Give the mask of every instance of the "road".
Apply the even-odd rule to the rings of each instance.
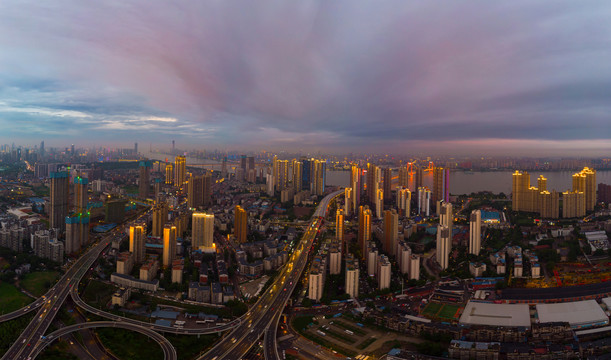
[[[105,321],[100,321],[96,322],[92,322],[77,324],[65,327],[62,328],[50,334],[40,341],[34,348],[31,354],[32,358],[36,356],[55,340],[60,337],[71,333],[85,329],[101,328],[112,327],[125,329],[138,332],[147,336],[157,342],[162,348],[164,355],[164,359],[169,360],[176,360],[178,357],[175,349],[171,343],[164,337],[156,332],[144,327],[121,322]]]
[[[226,359],[234,360],[242,358],[272,323],[276,324],[276,319],[280,316],[298,281],[307,263],[309,253],[312,249],[314,241],[322,224],[322,220],[332,199],[343,193],[342,189],[326,196],[320,203],[314,214],[310,225],[307,229],[288,262],[279,273],[274,282],[261,297],[254,307],[247,312],[240,325],[224,338],[212,349],[199,359],[217,360]],[[267,346],[275,347],[275,336]],[[269,348],[265,352],[271,354],[270,350],[275,353],[277,351]]]

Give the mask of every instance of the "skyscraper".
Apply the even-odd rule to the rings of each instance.
[[[345,290],[346,292],[351,298],[357,298],[359,293],[359,269],[358,260],[354,258],[353,254],[349,254],[346,258]]]
[[[393,256],[395,255],[397,243],[398,233],[398,215],[395,209],[384,211],[384,241],[383,243],[384,251]]]
[[[277,178],[275,179],[276,183],[276,191],[281,191],[287,189],[289,185],[289,165],[288,160],[276,160],[276,168]]]
[[[410,217],[411,209],[411,193],[409,189],[402,187],[397,187],[397,206],[399,210],[401,216]]]
[[[168,220],[168,207],[167,203],[162,201],[154,205],[152,211],[152,236],[159,237],[163,236],[163,228],[165,224]]]
[[[366,187],[367,185],[366,191],[367,197],[370,204],[375,205],[379,187],[380,176],[380,171],[378,167],[373,164],[368,163],[367,174],[367,182]]]
[[[165,168],[165,183],[169,185],[172,185],[174,181],[173,165],[171,164],[167,164]]]
[[[422,167],[416,166],[415,169],[415,176],[414,183],[415,189],[417,189],[424,186],[423,178],[424,170]]]
[[[391,272],[391,265],[387,256],[381,255],[378,262],[378,280],[379,290],[386,289],[390,287]]]
[[[68,214],[69,184],[69,174],[66,172],[51,172],[50,175],[51,180],[50,197],[49,226],[53,229],[60,229],[60,231],[65,230],[65,218]]]
[[[371,239],[371,221],[372,215],[370,210],[368,206],[359,206],[359,216],[358,220],[359,222],[358,235],[358,239],[359,247],[362,252],[362,256],[364,257],[366,256],[367,244]]]
[[[400,166],[399,168],[398,175],[398,186],[399,186],[403,188],[409,188],[409,172],[408,168],[409,164],[404,166]]]
[[[443,225],[447,226],[449,228],[450,232],[452,232],[453,224],[453,213],[452,204],[447,202],[440,201],[441,209],[439,216],[440,216],[440,224]]]
[[[186,180],[186,158],[183,156],[176,156],[175,158],[174,173],[174,185],[177,187],[182,187],[184,184]]]
[[[344,248],[343,244],[344,240],[344,214],[343,209],[339,208],[338,208],[336,212],[336,239],[340,242],[341,246],[341,250],[342,254],[344,252]]]
[[[375,204],[376,218],[381,219],[382,217],[383,212],[384,208],[384,193],[382,189],[377,189],[377,194],[375,200]]]
[[[596,194],[597,190],[596,185],[596,170],[586,167],[582,171],[573,175],[573,191],[583,192],[585,196],[585,207],[586,211],[593,211],[596,204],[596,200],[597,198]]]
[[[451,249],[451,234],[449,229],[446,225],[439,224],[437,230],[436,255],[437,261],[442,269],[446,269],[449,264],[449,256]]]
[[[152,165],[150,161],[140,161],[139,166],[139,198],[145,199],[149,196],[150,178],[150,171]]]
[[[434,203],[435,202],[440,200],[449,201],[449,169],[441,167],[433,167],[433,190],[432,195]]]
[[[145,258],[145,242],[146,226],[143,224],[134,224],[130,226],[129,250],[132,254],[135,263],[142,263]]]
[[[424,187],[419,187],[418,190],[418,212],[420,215],[427,216],[427,218],[430,214],[430,205],[431,193],[429,189]]]
[[[390,201],[391,197],[392,172],[393,171],[389,168],[387,167],[383,169],[383,191],[384,201],[386,202]]]
[[[469,245],[469,254],[479,255],[481,248],[481,210],[475,210],[471,212],[470,219]]]
[[[313,160],[313,167],[311,172],[312,180],[311,189],[311,193],[319,196],[323,195],[325,189],[325,185],[326,173],[325,175],[326,167],[326,163],[321,160]]]
[[[163,267],[167,268],[172,266],[172,261],[176,258],[177,236],[177,230],[176,226],[169,224],[165,224],[163,231]]]
[[[210,205],[212,201],[211,194],[212,196],[212,176],[211,172],[206,172],[203,176],[203,205],[206,206]]]
[[[302,190],[302,163],[295,159],[292,162],[292,183],[293,189],[295,194]]]
[[[552,190],[552,192],[546,191],[540,191],[538,199],[538,210],[541,217],[546,218],[557,219],[559,216],[559,196],[558,191]]]
[[[586,215],[585,202],[585,194],[580,191],[567,191],[562,193],[563,203],[563,218],[583,217]]]
[[[88,198],[87,187],[88,189],[88,179],[78,176],[74,178],[74,208],[76,213],[82,214],[87,212]]]
[[[193,249],[198,249],[207,252],[214,252],[213,242],[214,238],[214,214],[209,214],[202,212],[194,212],[192,216],[192,245]]]
[[[187,191],[188,195],[188,206],[192,209],[196,209],[204,205],[204,176],[191,176],[188,181]]]
[[[351,187],[347,187],[344,191],[344,198],[345,202],[344,203],[344,212],[346,216],[350,216],[352,212],[353,206],[353,190]]]
[[[235,209],[234,232],[234,236],[238,244],[246,242],[248,229],[247,226],[247,215],[244,209],[240,205],[236,205]]]
[[[89,217],[86,212],[83,214],[72,214],[65,218],[66,233],[65,242],[65,247],[64,247],[66,254],[76,253],[80,250],[82,246],[88,244],[89,226]]]

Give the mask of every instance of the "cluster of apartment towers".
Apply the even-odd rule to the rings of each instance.
[[[557,219],[560,215],[560,209],[562,206],[562,217],[567,218],[584,217],[588,211],[593,211],[596,204],[597,195],[596,180],[596,170],[586,167],[583,170],[572,175],[572,189],[562,192],[562,196],[555,190],[549,191],[547,187],[547,179],[541,175],[537,180],[537,187],[531,186],[529,173],[517,171],[513,172],[512,187],[512,209],[515,211],[534,212],[539,214],[542,218]]]
[[[309,276],[308,297],[319,302],[323,293],[327,264],[329,264],[329,274],[340,274],[342,254],[345,254],[345,291],[352,297],[357,297],[359,289],[359,268],[357,256],[347,253],[344,238],[344,230],[345,216],[358,215],[358,247],[361,253],[361,260],[366,261],[367,275],[371,277],[377,277],[379,290],[389,288],[391,279],[391,263],[388,256],[394,257],[398,268],[402,274],[407,274],[410,279],[420,279],[420,256],[413,253],[405,239],[414,231],[415,224],[411,223],[403,228],[404,240],[399,240],[399,217],[409,219],[412,214],[411,208],[412,196],[408,186],[411,176],[418,191],[417,214],[424,216],[429,216],[431,200],[436,202],[439,219],[436,244],[436,259],[442,269],[447,269],[452,245],[452,230],[453,218],[452,205],[449,201],[449,168],[433,167],[433,192],[423,185],[423,168],[416,168],[410,173],[411,164],[399,168],[399,178],[395,200],[396,209],[384,209],[385,199],[387,204],[391,202],[392,169],[379,167],[373,164],[367,164],[367,169],[362,169],[354,164],[351,169],[350,186],[344,190],[344,207],[337,210],[336,217],[336,236],[328,248],[323,248],[314,259]],[[481,248],[481,212],[475,209],[470,216],[470,229],[469,252],[478,256]],[[372,240],[372,225],[373,213],[368,205],[360,205],[363,194],[367,198],[363,201],[373,205],[378,219],[383,219],[383,228],[382,255]]]

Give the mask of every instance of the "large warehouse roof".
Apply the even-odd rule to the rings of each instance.
[[[555,322],[567,322],[573,327],[580,327],[598,324],[608,324],[608,318],[598,303],[594,300],[587,300],[585,301],[570,302],[549,304],[537,304],[536,307],[540,323]]]
[[[526,304],[498,304],[469,301],[462,314],[459,322],[462,324],[499,326],[516,327],[531,327],[529,311],[529,306]]]

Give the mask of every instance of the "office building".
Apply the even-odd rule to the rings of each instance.
[[[448,227],[440,223],[437,228],[436,253],[437,262],[438,262],[442,270],[448,268],[449,264],[449,255],[451,250],[452,240],[451,233]]]
[[[174,186],[178,187],[182,187],[186,181],[187,180],[186,173],[186,157],[184,156],[176,156],[175,158],[174,169]]]
[[[378,280],[379,290],[386,289],[390,287],[391,273],[391,265],[389,261],[387,256],[381,255],[378,261]]]
[[[407,188],[402,187],[398,187],[396,196],[397,198],[397,206],[399,210],[399,215],[406,217],[410,217],[411,209],[411,191]]]
[[[481,210],[473,210],[470,215],[470,221],[469,244],[469,254],[479,255],[481,248]]]
[[[142,263],[145,258],[145,248],[146,226],[143,224],[134,224],[130,226],[129,239],[129,250],[132,254],[135,263]]]
[[[144,199],[148,198],[149,194],[150,178],[150,174],[152,163],[149,161],[139,161],[139,198]]]
[[[165,202],[159,202],[153,206],[152,211],[152,236],[159,237],[163,236],[163,228],[168,220],[168,204]]]
[[[384,241],[383,243],[384,251],[392,256],[395,256],[397,244],[398,234],[398,215],[395,209],[390,210],[386,210],[384,213]]]
[[[359,220],[358,237],[358,241],[359,247],[362,252],[362,256],[365,257],[366,253],[366,248],[367,244],[371,239],[371,231],[372,233],[371,225],[372,215],[370,209],[366,206],[359,206],[359,215],[358,222]]]
[[[345,286],[345,290],[348,295],[352,298],[358,298],[359,290],[359,269],[358,260],[350,253],[346,258]]]
[[[50,175],[51,182],[50,193],[49,227],[52,229],[60,229],[60,231],[65,230],[65,218],[68,214],[69,190],[69,176],[68,172],[51,172]]]
[[[87,212],[88,198],[88,179],[83,177],[78,176],[74,178],[74,208],[76,213],[83,214]]]
[[[165,184],[169,185],[173,185],[174,181],[174,177],[173,166],[172,164],[167,164],[165,168]]]
[[[192,245],[193,249],[198,249],[207,252],[214,252],[214,247],[213,243],[214,237],[214,214],[209,214],[202,212],[194,212],[192,215]]]
[[[244,209],[240,205],[236,205],[235,209],[234,230],[234,235],[235,239],[238,244],[245,243],[247,239],[248,226],[247,223],[247,215]]]
[[[163,231],[163,255],[162,259],[163,263],[162,266],[165,268],[169,268],[176,257],[177,237],[177,230],[176,226],[169,224],[165,224]]]

